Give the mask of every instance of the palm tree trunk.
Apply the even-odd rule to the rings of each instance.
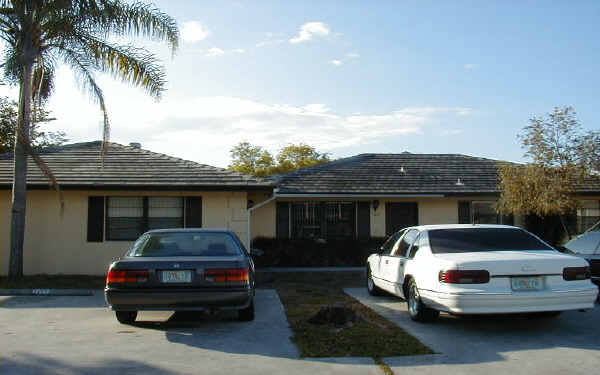
[[[28,148],[29,142],[31,114],[33,59],[27,59],[25,56],[25,63],[23,67],[23,74],[20,88],[18,122],[18,127],[15,135],[14,154],[14,172],[12,196],[11,236],[10,249],[9,280],[20,280],[23,276],[23,253],[25,229],[26,209],[26,202],[27,196],[26,189]]]

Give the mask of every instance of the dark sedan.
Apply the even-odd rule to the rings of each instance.
[[[142,235],[124,257],[112,263],[109,267],[105,292],[106,301],[110,308],[115,311],[117,320],[126,325],[134,322],[139,310],[209,310],[234,309],[238,311],[239,320],[249,321],[254,319],[254,264],[248,252],[235,233],[227,230],[205,229],[166,229],[150,231]]]

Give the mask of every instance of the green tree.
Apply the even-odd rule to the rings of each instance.
[[[272,174],[278,174],[287,173],[299,169],[325,163],[330,161],[329,155],[326,153],[318,153],[315,148],[303,143],[299,144],[291,144],[282,148],[277,155],[277,161],[278,163],[272,172]]]
[[[296,145],[291,144],[280,149],[275,159],[270,152],[266,150],[262,147],[253,145],[247,142],[242,142],[230,149],[230,153],[232,160],[229,169],[248,174],[261,177],[277,174],[288,173],[298,169],[328,162],[330,161],[328,154],[318,152],[311,146],[301,143]]]
[[[259,146],[255,146],[247,142],[242,142],[230,149],[230,154],[233,162],[229,165],[229,169],[251,175],[263,177],[269,175],[274,165],[274,160],[271,154],[266,150]]]
[[[74,71],[81,87],[87,91],[98,104],[103,114],[103,141],[109,140],[110,124],[102,90],[95,81],[95,72],[106,72],[126,82],[144,89],[152,96],[159,99],[165,84],[165,73],[154,56],[142,48],[112,42],[130,36],[139,36],[167,42],[173,52],[178,46],[178,29],[174,19],[148,4],[115,0],[0,0],[0,37],[4,43],[2,66],[5,80],[20,87],[18,119],[14,153],[15,174],[13,182],[9,278],[16,279],[23,277],[23,247],[25,224],[26,198],[27,158],[30,154],[41,169],[55,182],[50,170],[32,149],[29,135],[32,118],[32,107],[39,106],[53,91],[54,74],[57,64],[64,63]]]
[[[600,132],[596,131],[583,132],[573,107],[556,108],[545,116],[532,118],[528,125],[524,127],[523,134],[518,136],[525,151],[525,157],[532,161],[525,165],[506,164],[500,167],[500,182],[501,196],[498,203],[498,209],[501,213],[514,214],[535,215],[539,217],[558,215],[566,234],[571,236],[563,216],[573,213],[579,205],[575,195],[578,185],[582,184],[600,170]]]
[[[14,144],[16,131],[18,124],[18,103],[5,97],[0,97],[0,153],[6,153],[14,150]],[[30,133],[30,140],[34,149],[57,146],[61,145],[68,141],[65,132],[61,131],[50,131],[46,132],[38,130],[40,123],[44,123],[56,120],[49,117],[50,113],[42,107],[38,107],[36,117],[36,122],[31,124]]]

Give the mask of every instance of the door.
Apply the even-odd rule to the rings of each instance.
[[[386,234],[388,235],[404,228],[418,225],[418,206],[417,202],[395,202],[386,204]]]
[[[418,236],[419,232],[413,229],[409,231],[397,242],[389,256],[382,257],[383,259],[383,267],[382,276],[392,290],[388,290],[398,296],[403,296],[402,287],[404,281],[404,271],[408,255],[408,251],[415,240]]]
[[[404,231],[399,232],[394,234],[388,238],[378,251],[378,256],[376,257],[376,261],[370,264],[372,275],[375,278],[380,279],[384,278],[382,276],[383,267],[382,269],[383,259],[391,254],[392,250],[399,239],[404,233]]]

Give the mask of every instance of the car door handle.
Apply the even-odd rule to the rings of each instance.
[[[385,264],[388,264],[388,260],[385,260]]]
[[[400,266],[404,266],[405,262],[404,261],[400,261]]]

